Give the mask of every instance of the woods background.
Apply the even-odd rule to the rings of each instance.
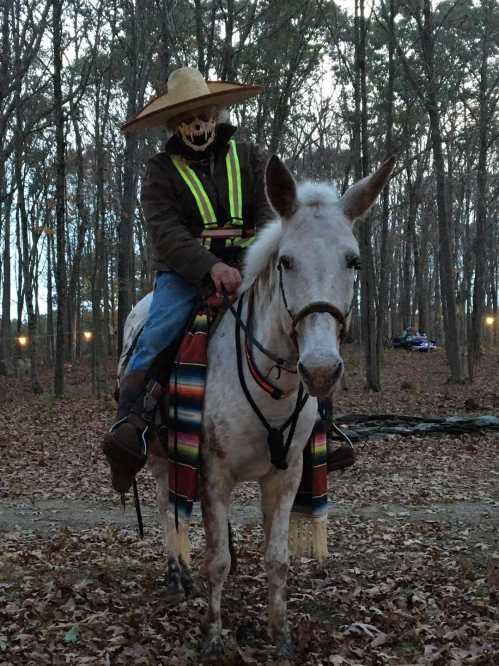
[[[37,368],[53,364],[55,393],[64,391],[64,363],[90,356],[94,390],[103,388],[105,361],[118,353],[126,314],[151,285],[149,254],[138,197],[146,161],[164,142],[162,132],[122,136],[119,127],[154,95],[162,92],[170,70],[183,65],[197,66],[207,78],[264,84],[266,93],[231,113],[240,135],[284,157],[298,178],[326,179],[336,184],[339,194],[390,154],[397,154],[396,171],[377,209],[358,228],[363,264],[356,287],[352,337],[364,346],[366,384],[375,391],[381,388],[383,345],[404,327],[414,325],[444,345],[451,382],[472,379],[483,345],[497,344],[499,271],[499,128],[497,108],[499,93],[499,6],[495,0],[365,0],[336,3],[323,0],[192,0],[2,0],[0,82],[0,263],[2,302],[0,337],[0,371],[13,372],[28,361],[34,391],[42,391]]]

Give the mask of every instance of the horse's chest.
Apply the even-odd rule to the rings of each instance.
[[[204,429],[204,452],[218,460],[240,480],[247,480],[260,478],[273,470],[270,460],[270,454],[268,442],[268,431],[243,396],[239,397],[235,391],[232,395],[232,400],[224,406],[222,402],[214,401],[208,404],[208,408],[205,412]],[[299,417],[288,457],[288,462],[295,460],[301,453],[313,427],[315,410],[307,405]],[[282,404],[270,414],[268,407],[264,415],[270,427],[279,429],[288,419],[294,408],[294,404]],[[283,434],[285,443],[290,429],[286,428]]]

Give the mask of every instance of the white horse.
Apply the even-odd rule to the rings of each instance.
[[[339,348],[340,337],[347,327],[353,297],[354,271],[359,262],[359,248],[352,231],[353,222],[369,209],[389,178],[395,160],[389,159],[372,175],[356,183],[338,200],[334,190],[325,184],[305,183],[297,187],[291,174],[278,158],[272,157],[267,167],[266,176],[267,195],[278,217],[261,231],[248,253],[238,303],[242,321],[247,323],[250,316],[252,336],[262,347],[250,343],[257,371],[282,391],[282,399],[273,399],[254,379],[242,354],[242,376],[255,406],[250,405],[240,381],[235,342],[236,318],[227,312],[209,342],[209,360],[204,409],[201,457],[201,502],[207,547],[206,554],[209,600],[205,623],[206,637],[202,652],[207,657],[222,653],[221,597],[223,585],[230,568],[228,516],[231,493],[241,481],[258,481],[260,486],[265,538],[264,557],[269,589],[269,628],[280,658],[287,658],[292,652],[286,609],[286,582],[288,567],[288,536],[290,513],[301,478],[303,450],[312,431],[317,412],[317,398],[329,395],[343,373],[343,363]],[[167,461],[150,447],[149,464],[157,483],[160,517],[168,539],[169,591],[173,597],[189,592],[190,580],[179,544],[168,508],[168,484]],[[295,410],[300,382],[310,397],[300,412],[286,458],[287,469],[278,469],[271,462],[267,430],[253,407],[260,411],[271,428],[280,428]]]

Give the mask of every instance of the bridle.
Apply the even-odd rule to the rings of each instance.
[[[299,322],[312,313],[328,313],[340,324],[339,339],[340,343],[344,341],[348,330],[348,319],[353,308],[354,298],[345,314],[336,306],[326,301],[313,301],[294,314],[290,310],[284,287],[281,262],[276,266],[279,273],[279,287],[285,308],[291,320],[290,336],[297,350],[296,327]],[[252,332],[253,326],[253,304],[254,298],[252,289],[250,289],[248,301],[248,311],[246,323],[242,321],[241,315],[234,307],[230,301],[226,289],[222,286],[222,291],[225,307],[230,310],[232,314],[246,335],[250,343],[254,346],[264,355],[275,363],[274,367],[296,375],[296,369],[284,359],[263,346],[254,336]],[[242,302],[243,293],[240,298]]]
[[[286,459],[297,425],[299,416],[309,397],[300,380],[294,409],[290,416],[280,428],[275,428],[271,426],[255,402],[249,390],[244,376],[242,347],[241,342],[241,330],[245,332],[246,340],[245,350],[248,367],[254,379],[259,386],[275,399],[281,399],[289,396],[290,392],[285,392],[274,386],[263,377],[257,369],[252,356],[251,345],[255,346],[261,353],[274,362],[274,366],[287,372],[297,374],[297,370],[286,361],[264,347],[253,335],[253,289],[249,292],[246,324],[242,319],[244,292],[239,298],[236,310],[229,300],[226,290],[222,288],[223,296],[225,304],[235,318],[235,340],[238,375],[243,392],[254,412],[267,431],[267,438],[272,464],[278,469],[286,470],[288,465]],[[347,321],[352,309],[353,301],[348,311],[345,315],[334,305],[325,301],[316,301],[305,306],[295,315],[290,311],[284,288],[281,263],[278,267],[279,275],[279,286],[284,305],[291,319],[291,337],[297,350],[296,327],[299,322],[311,313],[327,313],[334,317],[340,326],[339,337],[341,343],[346,334]],[[289,432],[284,443],[284,432],[289,426]]]

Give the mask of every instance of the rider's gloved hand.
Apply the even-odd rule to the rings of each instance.
[[[242,280],[240,272],[236,269],[222,262],[218,262],[213,265],[210,271],[210,275],[214,283],[217,296],[222,296],[222,285],[224,286],[229,296],[235,296],[236,293],[241,284]]]

